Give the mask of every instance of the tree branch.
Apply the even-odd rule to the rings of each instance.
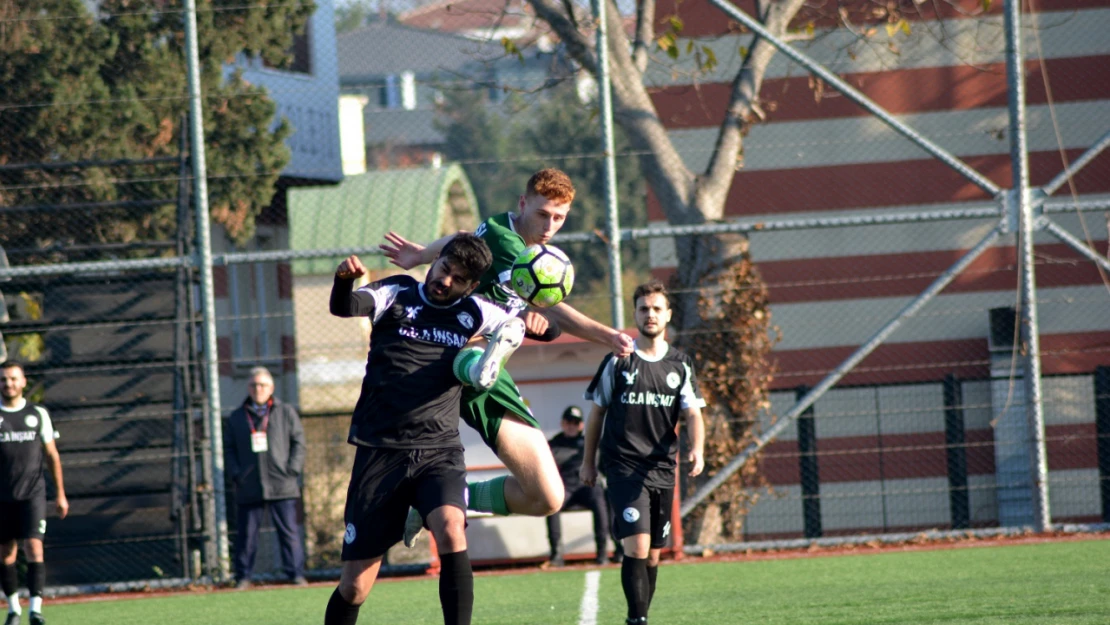
[[[539,18],[548,23],[556,33],[567,48],[568,54],[573,58],[587,71],[596,77],[597,71],[597,63],[596,52],[592,41],[563,11],[563,6],[549,0],[528,0]]]
[[[723,216],[725,198],[735,173],[741,164],[740,155],[743,145],[743,130],[758,117],[763,117],[758,102],[758,95],[769,63],[777,50],[765,39],[757,38],[733,81],[730,101],[718,137],[713,154],[706,169],[705,175],[699,179],[697,194],[700,203],[714,208],[714,212],[705,216],[710,220],[719,219]],[[765,17],[762,21],[771,32],[777,35],[785,33],[790,21],[805,4],[805,0],[784,0],[780,2],[770,2],[763,0],[757,4],[757,11]]]
[[[635,40],[633,44],[633,59],[637,68],[642,72],[646,70],[648,59],[648,51],[654,39],[654,22],[656,10],[656,0],[640,0],[637,4]]]

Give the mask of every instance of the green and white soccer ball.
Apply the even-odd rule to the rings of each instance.
[[[574,280],[574,268],[568,256],[556,247],[550,245],[536,244],[525,248],[514,261],[511,272],[511,284],[514,291],[523,299],[534,306],[543,307],[553,306],[563,300],[571,291]]]

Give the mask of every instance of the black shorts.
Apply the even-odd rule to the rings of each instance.
[[[654,549],[664,548],[671,531],[671,517],[674,494],[674,487],[664,488],[647,486],[640,480],[610,480],[607,489],[608,497],[614,520],[614,534],[618,540],[639,534],[650,534],[651,538],[650,546]]]
[[[467,486],[463,449],[398,449],[358,447],[347,495],[344,519],[346,525],[341,559],[345,561],[369,559],[384,555],[387,550],[402,539],[409,507],[415,508],[425,519],[437,508],[450,504],[464,511],[467,507]]]
[[[46,498],[44,494],[28,500],[0,502],[0,543],[7,543],[13,540],[20,540],[32,538],[43,540],[46,529]]]

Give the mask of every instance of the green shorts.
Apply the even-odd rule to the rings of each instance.
[[[539,429],[539,424],[521,396],[518,388],[507,371],[502,370],[493,387],[485,392],[480,392],[469,386],[464,386],[462,393],[462,418],[466,423],[477,431],[488,446],[496,452],[497,435],[503,418],[506,413],[512,413],[532,427]]]

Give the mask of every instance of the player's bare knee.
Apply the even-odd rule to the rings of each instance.
[[[559,511],[561,508],[565,499],[565,488],[560,480],[549,484],[547,488],[545,488],[538,500],[539,505],[543,508],[541,511],[542,516],[548,516]]]
[[[340,594],[346,602],[352,605],[360,605],[364,603],[369,594],[372,584],[363,583],[359,578],[341,578],[339,584],[338,589]]]
[[[18,542],[15,540],[11,540],[0,543],[0,557],[4,560],[5,564],[10,564],[14,563],[18,555]]]
[[[440,553],[453,553],[467,549],[465,532],[466,518],[464,512],[454,507],[446,506],[433,512],[428,519],[428,525],[436,541],[437,548]]]

